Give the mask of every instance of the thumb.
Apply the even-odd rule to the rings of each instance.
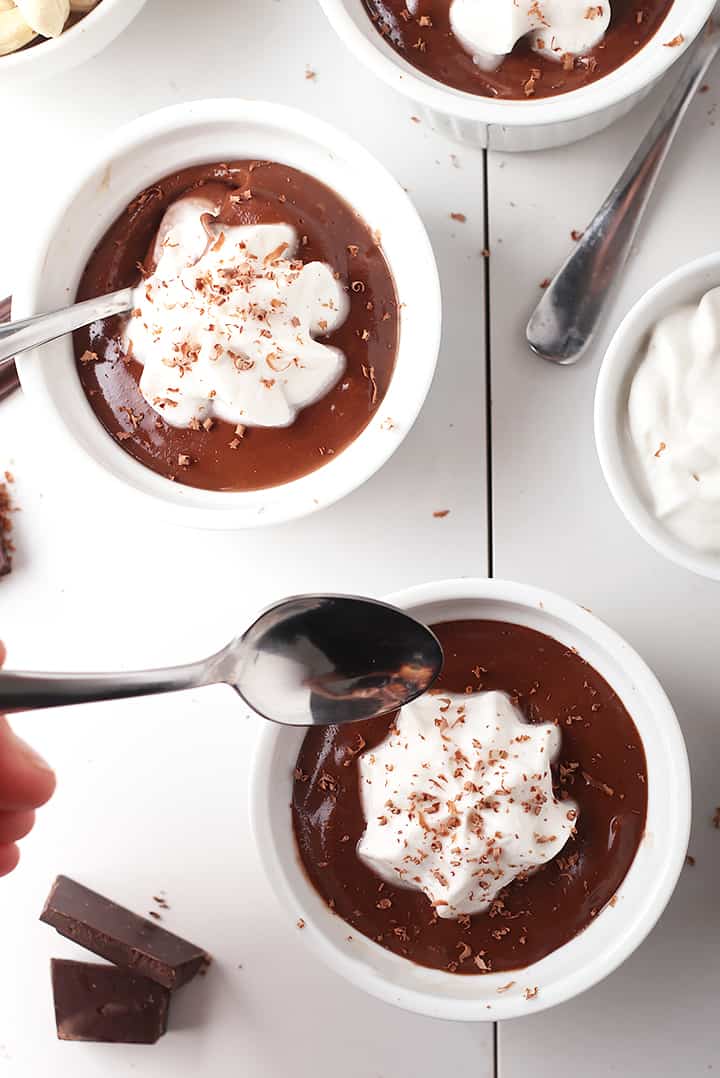
[[[5,718],[0,715],[0,811],[21,811],[35,808],[45,803],[52,795],[56,782],[54,773],[47,763],[27,744],[15,735]]]

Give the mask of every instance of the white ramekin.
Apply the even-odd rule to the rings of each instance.
[[[42,40],[28,48],[0,57],[0,90],[18,91],[32,83],[61,73],[82,63],[102,50],[125,29],[145,4],[146,0],[100,0],[99,4],[78,22],[55,39]]]
[[[634,463],[634,452],[630,441],[628,425],[628,400],[631,383],[649,333],[660,320],[678,306],[699,301],[707,291],[720,285],[720,253],[715,253],[683,266],[659,282],[631,309],[618,328],[609,346],[600,369],[595,394],[594,419],[596,447],[604,476],[617,505],[637,532],[662,555],[697,574],[720,581],[720,555],[694,550],[672,534],[652,512]]]
[[[436,367],[441,325],[440,286],[434,257],[425,229],[404,190],[370,154],[342,133],[300,111],[264,102],[225,99],[184,103],[147,115],[118,130],[86,161],[70,192],[54,204],[43,219],[38,239],[27,245],[28,263],[13,291],[13,314],[16,319],[60,307],[73,298],[85,264],[106,229],[138,192],[164,175],[192,164],[248,157],[280,161],[314,175],[343,197],[379,236],[396,285],[400,306],[400,338],[394,373],[385,399],[365,430],[347,448],[311,474],[267,490],[233,493],[198,490],[166,479],[132,459],[100,425],[83,392],[75,370],[71,339],[67,337],[19,358],[18,370],[34,419],[67,475],[91,472],[113,496],[141,512],[156,512],[177,523],[206,528],[229,529],[275,523],[304,515],[331,503],[361,485],[391,456],[410,429],[426,397]]]
[[[467,1021],[495,1020],[529,1015],[578,995],[617,968],[650,932],[668,902],[683,866],[689,836],[691,803],[689,767],[684,742],[674,711],[659,683],[640,657],[619,636],[584,609],[553,594],[515,583],[482,579],[467,579],[422,585],[390,596],[388,600],[429,624],[457,618],[499,619],[535,628],[574,648],[615,688],[637,726],[646,753],[648,772],[648,810],[646,831],[628,875],[617,893],[617,905],[605,908],[585,931],[539,962],[521,970],[484,976],[459,976],[420,967],[354,932],[348,942],[348,925],[329,910],[305,876],[295,846],[290,813],[292,775],[304,731],[267,724],[261,733],[254,765],[250,799],[255,838],[269,878],[291,924],[301,917],[306,923],[301,936],[332,969],[372,995],[403,1008],[434,1017]],[[524,989],[538,987],[537,998],[525,1000]],[[510,990],[497,991],[514,980]]]
[[[434,128],[466,144],[503,151],[527,151],[560,146],[596,133],[629,111],[650,89],[694,40],[712,12],[716,0],[676,0],[658,34],[636,55],[620,68],[586,87],[546,99],[515,101],[494,100],[457,90],[428,77],[404,60],[387,42],[371,22],[361,0],[319,0],[331,24],[357,60],[396,90],[405,95]],[[671,48],[664,44],[681,36],[682,44]]]

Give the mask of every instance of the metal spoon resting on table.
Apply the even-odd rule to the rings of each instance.
[[[155,670],[121,673],[62,674],[0,671],[0,711],[19,711],[171,692],[221,683],[231,685],[248,706],[267,719],[293,726],[332,725],[387,715],[430,689],[443,665],[443,651],[436,637],[426,626],[395,607],[372,599],[334,595],[309,595],[287,599],[269,608],[239,637],[214,656],[188,665]]]
[[[659,115],[621,177],[544,294],[527,326],[526,337],[531,349],[542,358],[561,365],[568,365],[577,361],[591,344],[612,291],[621,274],[662,167],[689,105],[720,48],[720,4],[705,31],[690,51],[690,59]]]

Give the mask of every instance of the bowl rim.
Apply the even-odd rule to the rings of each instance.
[[[67,52],[76,44],[80,53],[79,60],[83,58],[87,47],[87,56],[102,48],[102,39],[99,34],[102,25],[116,12],[121,12],[120,21],[108,40],[118,35],[145,4],[148,0],[98,0],[96,6],[88,11],[78,22],[55,38],[49,38],[31,43],[26,47],[13,53],[0,57],[0,77],[28,71],[36,64],[52,62],[59,52]],[[98,32],[96,44],[91,44],[84,39],[97,28]]]
[[[489,1010],[485,999],[451,999],[430,989],[409,988],[373,969],[370,962],[339,948],[323,925],[333,924],[334,914],[323,906],[322,924],[305,909],[275,844],[273,828],[266,811],[269,798],[277,796],[278,786],[274,755],[282,738],[296,735],[299,731],[267,724],[259,732],[251,773],[249,804],[251,827],[266,877],[281,906],[295,918],[301,913],[304,923],[303,940],[327,966],[353,984],[387,1003],[430,1017],[459,1021],[492,1021],[527,1016],[574,998],[613,972],[633,952],[652,930],[672,895],[684,864],[691,827],[691,781],[687,750],[677,717],[663,688],[642,658],[613,630],[586,609],[554,593],[520,583],[492,578],[464,578],[434,582],[407,588],[383,598],[412,613],[427,604],[483,600],[507,602],[547,614],[590,638],[633,675],[657,719],[659,742],[667,759],[671,759],[674,784],[674,835],[664,837],[664,854],[661,869],[647,886],[648,902],[642,911],[628,910],[611,944],[591,961],[544,987],[530,1010],[524,998],[498,994]],[[526,974],[532,983],[532,965],[525,970],[489,975],[502,978]],[[379,946],[359,935],[371,952]],[[443,980],[453,975],[441,973]],[[612,915],[620,913],[621,903]]]
[[[354,55],[378,77],[408,98],[435,112],[469,121],[518,128],[573,121],[610,108],[638,93],[662,76],[691,45],[709,19],[716,0],[675,0],[657,34],[637,53],[617,69],[587,86],[547,98],[535,100],[496,100],[455,89],[419,72],[388,45],[367,18],[368,29],[361,29],[349,11],[350,5],[360,7],[363,0],[317,0],[337,34]],[[659,39],[669,24],[672,39],[681,33],[685,40],[670,49]]]
[[[720,554],[693,550],[665,528],[650,510],[631,475],[632,469],[622,448],[619,434],[620,418],[625,412],[629,375],[638,364],[642,341],[660,318],[685,301],[681,295],[685,287],[697,280],[697,301],[708,288],[720,285],[720,250],[684,264],[662,278],[640,297],[623,319],[614,334],[603,358],[597,379],[594,402],[594,430],[596,450],[606,483],[619,509],[638,534],[664,558],[698,575],[713,580],[720,580]]]
[[[155,473],[129,456],[119,445],[115,447],[131,480],[115,475],[90,453],[73,431],[73,417],[64,415],[54,400],[35,348],[18,357],[17,367],[24,392],[37,403],[64,447],[72,449],[74,462],[83,464],[96,481],[101,476],[112,485],[115,494],[137,508],[159,515],[181,525],[220,530],[260,527],[303,517],[328,506],[357,489],[389,460],[412,428],[429,392],[436,371],[442,330],[441,290],[436,260],[427,231],[411,199],[384,165],[356,140],[309,113],[284,105],[251,99],[225,98],[182,102],[139,116],[107,136],[85,160],[81,171],[45,211],[38,240],[27,253],[13,295],[13,311],[16,319],[36,314],[46,258],[58,236],[64,216],[78,200],[89,177],[102,173],[119,152],[125,154],[166,135],[199,128],[198,124],[252,124],[281,136],[286,133],[310,147],[320,160],[321,153],[346,172],[365,173],[386,192],[392,191],[395,209],[400,205],[413,234],[415,286],[423,296],[422,305],[403,306],[395,366],[382,409],[377,409],[367,425],[345,449],[315,471],[284,484],[253,491],[207,492],[165,480],[161,492],[142,488]],[[398,371],[402,368],[404,382],[409,376],[412,357],[412,382],[400,398],[392,401],[394,428],[391,433],[381,427]],[[403,318],[424,326],[422,354],[403,345]],[[407,269],[399,276],[397,264],[384,250],[402,307],[403,295],[410,291]],[[218,495],[222,505],[189,504],[208,495]],[[323,478],[317,491],[313,478],[321,473]],[[181,489],[186,504],[178,504],[177,491]]]

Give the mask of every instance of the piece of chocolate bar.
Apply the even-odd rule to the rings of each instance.
[[[188,982],[209,963],[209,957],[201,948],[169,932],[157,924],[137,915],[67,877],[57,876],[39,919],[55,928],[59,933],[105,959],[132,970],[170,989],[175,989]]]
[[[153,1044],[166,1032],[170,995],[169,990],[148,979],[129,970],[101,964],[52,959],[51,967],[57,1034],[60,1040],[137,1044]]]

